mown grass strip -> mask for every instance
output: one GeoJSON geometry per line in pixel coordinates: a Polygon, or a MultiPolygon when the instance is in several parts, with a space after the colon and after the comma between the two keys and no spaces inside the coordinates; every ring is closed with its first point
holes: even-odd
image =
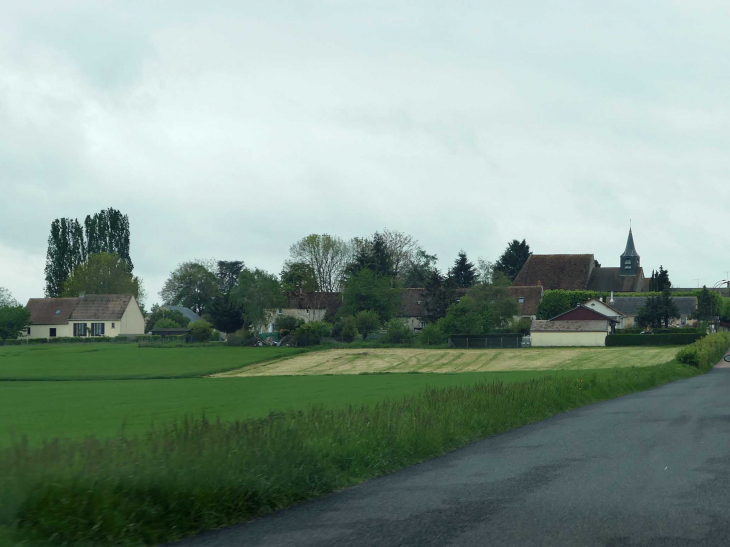
{"type": "Polygon", "coordinates": [[[101,440],[90,438],[83,442],[52,441],[37,450],[21,443],[0,453],[0,526],[11,527],[17,537],[42,538],[62,544],[152,545],[261,515],[444,453],[484,437],[530,423],[579,406],[646,389],[678,379],[691,377],[705,370],[672,362],[664,365],[622,369],[576,378],[552,376],[526,382],[507,384],[497,382],[437,389],[368,407],[331,410],[315,407],[303,412],[273,414],[264,419],[223,423],[191,419],[135,438],[101,440]]]}

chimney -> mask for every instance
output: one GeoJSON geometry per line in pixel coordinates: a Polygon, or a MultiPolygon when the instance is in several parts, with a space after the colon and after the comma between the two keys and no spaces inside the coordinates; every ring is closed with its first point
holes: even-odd
{"type": "Polygon", "coordinates": [[[603,297],[601,297],[603,296],[599,297],[599,300],[602,304],[603,302],[603,297]]]}
{"type": "Polygon", "coordinates": [[[614,304],[614,294],[612,290],[610,295],[610,299],[609,303],[611,304],[614,304]]]}

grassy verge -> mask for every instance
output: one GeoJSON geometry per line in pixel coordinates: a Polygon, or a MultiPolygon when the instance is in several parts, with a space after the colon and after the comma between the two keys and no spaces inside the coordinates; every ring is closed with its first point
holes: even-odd
{"type": "Polygon", "coordinates": [[[306,411],[272,414],[265,418],[230,422],[190,420],[137,437],[100,440],[91,437],[82,442],[57,440],[36,449],[24,443],[0,451],[0,527],[12,528],[13,538],[44,538],[60,544],[151,545],[261,515],[450,451],[473,441],[584,405],[697,375],[705,370],[672,362],[664,365],[613,369],[602,374],[585,373],[581,376],[548,376],[524,382],[508,383],[498,382],[435,388],[406,397],[388,399],[374,406],[328,409],[317,406],[306,411]]]}

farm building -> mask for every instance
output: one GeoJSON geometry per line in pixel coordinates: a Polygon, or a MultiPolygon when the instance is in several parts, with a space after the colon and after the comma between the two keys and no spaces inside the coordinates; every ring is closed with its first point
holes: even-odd
{"type": "Polygon", "coordinates": [[[145,327],[143,315],[133,295],[107,294],[109,295],[87,295],[71,298],[30,298],[26,306],[31,314],[31,325],[25,334],[25,338],[83,337],[133,335],[143,334],[145,327]]]}
{"type": "Polygon", "coordinates": [[[287,301],[284,307],[274,310],[268,310],[268,325],[262,332],[273,332],[274,328],[274,323],[278,316],[289,316],[301,319],[307,323],[314,321],[323,321],[327,315],[333,318],[342,304],[341,293],[337,292],[292,292],[287,294],[287,301]]]}
{"type": "Polygon", "coordinates": [[[576,307],[550,319],[550,321],[599,321],[608,320],[610,325],[611,332],[615,332],[616,325],[617,325],[619,321],[598,311],[593,307],[587,306],[583,304],[578,304],[576,307]]]}
{"type": "Polygon", "coordinates": [[[611,321],[607,318],[595,320],[549,320],[539,320],[533,321],[531,331],[531,346],[536,347],[583,346],[605,346],[607,336],[611,331],[611,321]]]}
{"type": "Polygon", "coordinates": [[[196,321],[201,320],[201,317],[189,308],[182,306],[176,306],[164,304],[159,307],[162,309],[172,311],[177,311],[181,313],[184,317],[188,319],[191,324],[196,321]]]}
{"type": "Polygon", "coordinates": [[[543,296],[543,287],[540,285],[532,286],[514,286],[506,288],[510,295],[517,300],[519,311],[518,318],[527,318],[532,320],[536,319],[538,308],[543,296]]]}

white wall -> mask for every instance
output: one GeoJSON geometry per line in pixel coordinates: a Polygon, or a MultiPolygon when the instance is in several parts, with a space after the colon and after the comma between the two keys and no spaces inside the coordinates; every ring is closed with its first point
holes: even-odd
{"type": "Polygon", "coordinates": [[[120,334],[131,335],[140,335],[144,334],[145,328],[145,319],[134,297],[132,297],[118,325],[121,325],[114,335],[115,336],[120,334]]]}
{"type": "Polygon", "coordinates": [[[586,347],[591,346],[605,346],[606,332],[531,332],[531,347],[554,347],[561,346],[565,347],[576,346],[586,347]]]}

